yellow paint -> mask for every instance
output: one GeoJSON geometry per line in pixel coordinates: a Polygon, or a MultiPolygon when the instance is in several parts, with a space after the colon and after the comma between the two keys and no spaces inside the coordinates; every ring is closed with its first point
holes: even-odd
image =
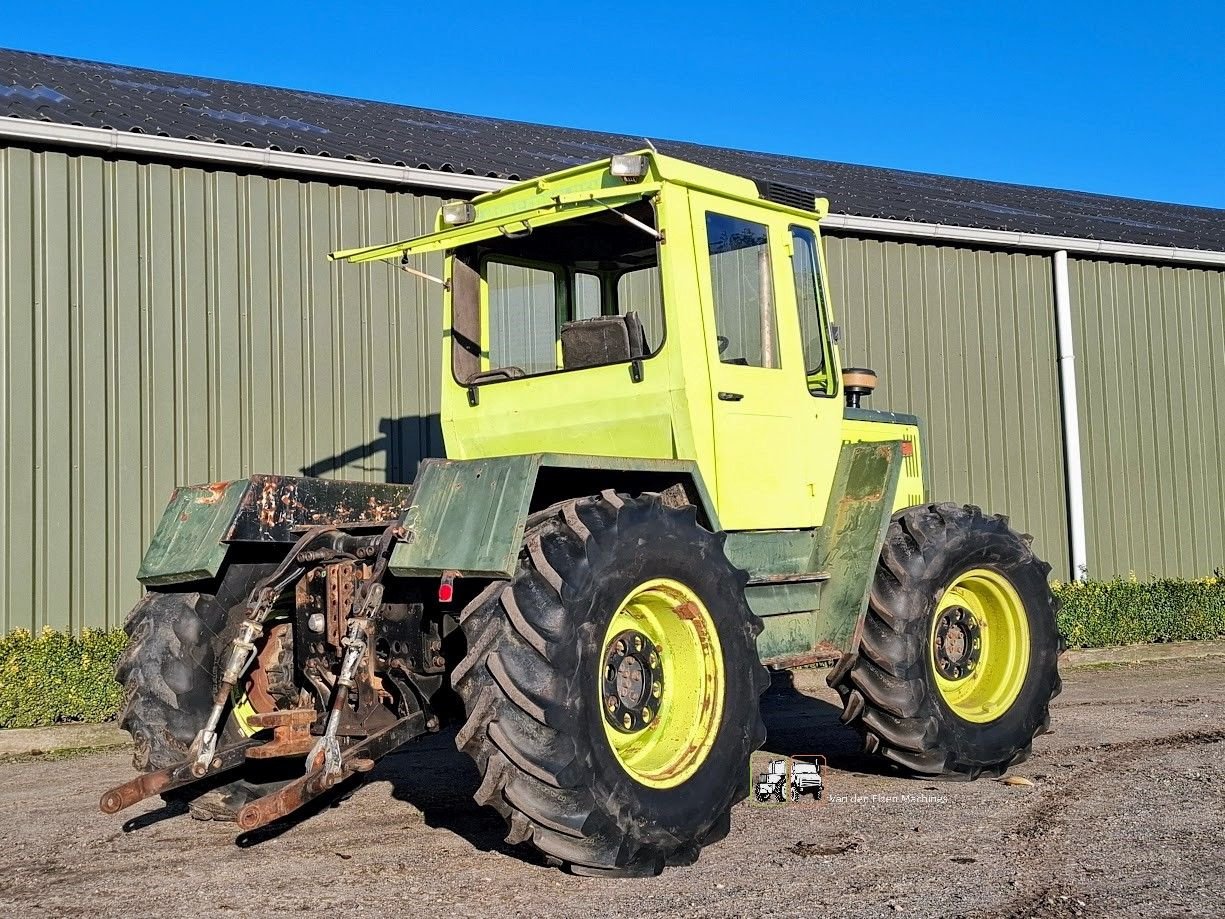
{"type": "Polygon", "coordinates": [[[841,440],[845,443],[894,441],[900,440],[912,442],[912,455],[904,458],[894,501],[893,512],[926,503],[926,491],[923,473],[923,445],[919,426],[911,424],[898,424],[872,421],[844,419],[841,428],[841,440]]]}
{"type": "Polygon", "coordinates": [[[1017,699],[1029,668],[1030,640],[1027,614],[1019,594],[1005,576],[991,569],[977,568],[966,572],[957,577],[940,598],[929,631],[930,662],[939,694],[955,715],[966,721],[980,724],[995,720],[1004,714],[1017,699]],[[958,680],[948,680],[936,670],[934,660],[935,628],[941,613],[955,605],[968,609],[978,624],[981,640],[978,664],[970,674],[958,680]]]}
{"type": "Polygon", "coordinates": [[[657,711],[647,726],[633,733],[618,731],[602,718],[606,737],[618,762],[635,781],[652,788],[663,789],[678,787],[694,775],[707,758],[718,733],[727,688],[720,640],[710,613],[697,595],[682,583],[671,579],[655,579],[641,584],[626,596],[605,631],[594,677],[596,698],[602,704],[602,666],[613,638],[623,631],[634,630],[646,636],[661,652],[663,678],[657,711]]]}
{"type": "MultiPolygon", "coordinates": [[[[723,527],[733,530],[804,528],[822,524],[841,442],[847,438],[839,395],[840,361],[837,347],[830,343],[826,369],[834,391],[824,396],[809,393],[792,272],[791,227],[803,227],[817,236],[827,324],[834,319],[818,228],[828,204],[818,200],[809,211],[762,200],[750,180],[642,150],[649,163],[645,178],[629,185],[610,173],[608,159],[522,182],[474,199],[475,222],[463,227],[443,227],[419,239],[334,253],[333,257],[356,261],[408,257],[431,251],[448,251],[445,277],[451,277],[451,249],[593,213],[643,198],[652,201],[664,242],[657,247],[665,316],[665,340],[656,354],[640,362],[643,380],[634,382],[629,362],[483,383],[473,390],[457,381],[452,373],[451,291],[443,291],[443,381],[440,412],[447,455],[455,460],[548,452],[629,458],[675,458],[695,461],[712,496],[723,527]],[[719,361],[705,220],[708,211],[768,226],[778,345],[778,367],[750,367],[719,361]],[[720,392],[740,394],[738,402],[719,399],[720,392]]],[[[899,507],[918,502],[909,498],[924,491],[917,454],[899,489],[899,507]]],[[[488,368],[488,283],[482,278],[481,367],[488,368]]],[[[897,426],[874,426],[861,439],[897,439],[897,426]]],[[[863,427],[851,429],[856,440],[866,433],[863,427]]]]}

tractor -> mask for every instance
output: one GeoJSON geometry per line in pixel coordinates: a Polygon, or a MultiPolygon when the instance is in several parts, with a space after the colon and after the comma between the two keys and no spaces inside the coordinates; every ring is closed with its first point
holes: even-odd
{"type": "Polygon", "coordinates": [[[754,791],[757,802],[764,803],[773,800],[783,804],[787,799],[787,762],[783,759],[769,761],[766,772],[758,774],[754,791]]]}
{"type": "Polygon", "coordinates": [[[475,799],[505,817],[508,842],[534,845],[551,865],[582,875],[638,876],[689,863],[729,832],[731,808],[747,795],[750,756],[766,739],[758,701],[774,670],[822,665],[866,751],[915,776],[967,778],[1000,774],[1022,760],[1047,724],[1060,647],[1046,565],[1004,516],[928,499],[921,423],[913,416],[863,407],[877,376],[841,364],[819,229],[829,204],[795,188],[737,177],[646,150],[599,160],[441,207],[435,232],[405,241],[335,252],[332,259],[357,264],[379,261],[442,285],[441,418],[446,456],[423,459],[411,485],[272,475],[177,488],[154,532],[137,575],[146,590],[125,623],[131,640],[117,665],[139,775],[102,796],[108,814],[157,794],[252,833],[370,770],[380,758],[415,737],[455,725],[455,742],[481,773],[475,799]],[[442,275],[423,260],[441,252],[442,275]]]}

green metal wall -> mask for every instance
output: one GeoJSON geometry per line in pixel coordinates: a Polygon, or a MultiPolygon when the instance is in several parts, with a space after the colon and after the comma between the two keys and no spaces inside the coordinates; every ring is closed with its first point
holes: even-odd
{"type": "Polygon", "coordinates": [[[865,405],[916,414],[926,420],[926,448],[933,498],[977,504],[989,511],[1008,514],[1017,527],[1036,536],[1035,549],[1052,564],[1056,576],[1068,577],[1069,567],[1052,270],[1049,256],[924,243],[897,242],[826,235],[826,249],[835,320],[841,327],[844,365],[872,367],[880,376],[880,386],[865,405]]]}
{"type": "MultiPolygon", "coordinates": [[[[438,452],[439,290],[429,283],[378,264],[358,269],[326,263],[329,249],[409,236],[430,229],[439,200],[401,192],[83,155],[0,147],[0,628],[117,626],[140,591],[134,577],[142,548],[173,486],[267,471],[406,481],[420,456],[438,452]]],[[[924,416],[934,495],[1010,514],[1062,576],[1068,576],[1066,512],[1050,257],[967,247],[854,238],[827,237],[828,264],[846,363],[875,367],[883,383],[868,404],[924,416]]],[[[1085,457],[1091,574],[1204,574],[1225,563],[1224,424],[1225,272],[1071,260],[1085,457]]]]}
{"type": "Polygon", "coordinates": [[[332,473],[362,479],[411,478],[419,452],[439,449],[436,416],[440,295],[436,286],[384,267],[343,270],[325,260],[328,249],[409,236],[431,228],[438,200],[299,180],[9,148],[0,150],[0,609],[3,628],[115,626],[140,592],[134,576],[143,546],[174,484],[233,478],[255,471],[332,473]]]}
{"type": "Polygon", "coordinates": [[[1225,343],[1225,271],[1070,258],[1069,277],[1073,309],[1087,517],[1089,573],[1095,577],[1117,574],[1202,576],[1225,566],[1225,343]]]}

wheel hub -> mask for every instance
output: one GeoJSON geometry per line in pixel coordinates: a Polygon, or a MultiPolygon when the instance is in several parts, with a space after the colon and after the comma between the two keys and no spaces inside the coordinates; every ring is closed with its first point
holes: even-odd
{"type": "Polygon", "coordinates": [[[982,646],[981,627],[974,615],[965,606],[953,605],[943,610],[935,625],[934,660],[937,671],[947,680],[954,681],[966,678],[977,666],[982,646]]]}
{"type": "Polygon", "coordinates": [[[663,691],[664,678],[659,648],[644,634],[631,628],[616,635],[606,646],[602,683],[603,709],[606,722],[617,731],[628,734],[641,730],[653,721],[658,713],[663,691]]]}

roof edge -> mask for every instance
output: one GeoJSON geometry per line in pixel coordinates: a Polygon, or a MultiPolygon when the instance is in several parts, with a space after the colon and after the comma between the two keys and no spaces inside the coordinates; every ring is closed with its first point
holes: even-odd
{"type": "Polygon", "coordinates": [[[832,214],[821,220],[822,227],[880,236],[903,237],[1045,251],[1063,251],[1077,255],[1134,259],[1206,266],[1225,267],[1225,252],[1097,240],[1092,239],[896,220],[852,215],[832,214]]]}
{"type": "MultiPolygon", "coordinates": [[[[468,194],[496,191],[515,183],[510,180],[232,145],[212,142],[118,131],[113,129],[51,123],[0,116],[0,139],[54,144],[117,153],[139,154],[202,163],[227,164],[300,174],[337,177],[468,194]]],[[[822,219],[823,227],[878,236],[903,237],[1045,251],[1064,251],[1081,255],[1136,259],[1225,268],[1225,252],[1149,245],[918,222],[832,213],[822,219]]]]}
{"type": "Polygon", "coordinates": [[[206,163],[220,163],[304,174],[347,177],[385,183],[470,193],[480,193],[499,189],[511,183],[503,179],[319,156],[205,141],[120,131],[112,129],[42,122],[12,117],[0,117],[0,139],[31,141],[114,152],[134,153],[206,163]]]}

